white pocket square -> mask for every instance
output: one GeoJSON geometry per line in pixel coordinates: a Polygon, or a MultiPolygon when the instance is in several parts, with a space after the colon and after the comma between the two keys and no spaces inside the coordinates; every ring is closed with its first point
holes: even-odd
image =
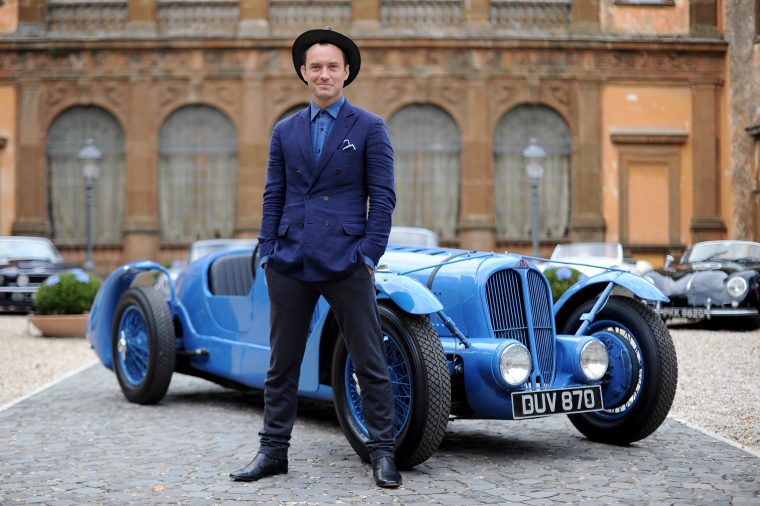
{"type": "Polygon", "coordinates": [[[342,146],[342,150],[344,151],[347,149],[356,150],[356,148],[348,139],[344,139],[342,146]]]}

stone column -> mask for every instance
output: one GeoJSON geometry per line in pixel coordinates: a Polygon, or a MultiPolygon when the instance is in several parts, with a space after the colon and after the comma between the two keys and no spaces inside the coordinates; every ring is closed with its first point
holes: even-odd
{"type": "Polygon", "coordinates": [[[578,88],[578,114],[577,133],[572,160],[572,203],[570,223],[570,238],[574,241],[604,241],[606,227],[603,215],[602,196],[602,157],[601,96],[599,83],[595,81],[579,80],[577,84],[578,88]]]}
{"type": "Polygon", "coordinates": [[[600,18],[600,11],[599,0],[584,0],[582,1],[576,1],[572,3],[570,18],[570,29],[571,33],[597,33],[601,31],[600,18]]]}
{"type": "Polygon", "coordinates": [[[41,131],[39,106],[42,100],[39,83],[32,81],[21,81],[19,85],[19,97],[17,118],[25,118],[18,122],[18,139],[16,161],[16,205],[15,220],[12,227],[12,234],[20,235],[49,236],[50,226],[47,215],[47,187],[45,173],[45,147],[41,140],[45,137],[41,131]]]}
{"type": "Polygon", "coordinates": [[[264,83],[260,76],[247,75],[243,81],[241,129],[239,133],[237,206],[234,233],[236,237],[256,237],[260,227],[264,188],[268,158],[269,140],[269,122],[261,119],[267,117],[264,83]]]}
{"type": "Polygon", "coordinates": [[[717,86],[713,83],[691,83],[692,121],[692,150],[693,206],[691,228],[693,242],[723,238],[726,227],[720,215],[720,184],[719,168],[720,164],[718,148],[719,135],[718,112],[719,103],[717,86]]]}
{"type": "Polygon", "coordinates": [[[352,31],[355,36],[362,36],[377,33],[380,29],[380,6],[381,0],[353,0],[351,3],[351,9],[352,23],[351,27],[352,31]]]}
{"type": "Polygon", "coordinates": [[[473,79],[468,82],[466,97],[466,115],[461,146],[461,200],[459,230],[460,247],[468,249],[493,250],[496,242],[495,233],[493,195],[493,134],[489,128],[489,100],[485,81],[481,79],[473,79]]]}
{"type": "Polygon", "coordinates": [[[40,36],[45,34],[47,30],[46,23],[47,0],[19,0],[18,7],[18,24],[16,34],[23,36],[40,36]]]}
{"type": "Polygon", "coordinates": [[[158,34],[157,15],[157,8],[158,10],[157,0],[128,0],[129,21],[128,22],[128,31],[131,35],[146,36],[154,36],[158,34]]]}
{"type": "Polygon", "coordinates": [[[151,78],[141,77],[133,77],[130,83],[129,94],[130,111],[126,139],[126,172],[125,176],[126,194],[124,226],[123,230],[124,236],[123,263],[143,258],[157,258],[160,246],[160,228],[158,212],[157,139],[155,134],[158,130],[158,125],[154,124],[155,117],[151,115],[139,114],[139,111],[155,111],[159,109],[156,99],[157,95],[152,89],[153,83],[151,78]]]}
{"type": "Polygon", "coordinates": [[[490,17],[490,0],[471,0],[468,2],[464,2],[463,5],[464,12],[463,13],[464,17],[463,21],[466,30],[475,34],[482,34],[491,30],[490,17]]]}
{"type": "Polygon", "coordinates": [[[238,37],[257,37],[267,36],[269,31],[268,14],[268,1],[256,0],[239,0],[239,12],[238,37]]]}

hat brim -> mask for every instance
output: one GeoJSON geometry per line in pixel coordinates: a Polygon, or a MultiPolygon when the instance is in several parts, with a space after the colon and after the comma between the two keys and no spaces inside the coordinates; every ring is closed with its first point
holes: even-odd
{"type": "Polygon", "coordinates": [[[340,33],[327,29],[315,29],[302,33],[294,42],[292,48],[292,57],[295,70],[299,78],[305,83],[307,82],[304,78],[301,72],[301,68],[304,64],[304,57],[307,50],[316,43],[327,43],[335,45],[345,53],[349,67],[349,73],[348,77],[344,82],[344,87],[347,86],[355,79],[359,72],[361,64],[361,56],[358,46],[348,37],[340,33]]]}

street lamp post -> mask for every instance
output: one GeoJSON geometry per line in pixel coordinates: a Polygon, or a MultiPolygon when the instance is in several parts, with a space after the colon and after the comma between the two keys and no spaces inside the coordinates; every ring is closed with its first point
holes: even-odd
{"type": "Polygon", "coordinates": [[[536,138],[530,138],[528,146],[523,152],[526,173],[529,178],[531,187],[531,233],[533,256],[538,256],[539,251],[538,246],[538,184],[544,173],[544,163],[546,156],[545,151],[537,143],[536,138]]]}
{"type": "Polygon", "coordinates": [[[88,139],[78,155],[78,159],[82,161],[82,173],[86,183],[86,255],[84,265],[85,270],[92,271],[94,267],[93,256],[92,223],[93,191],[94,184],[99,176],[100,170],[100,161],[102,157],[101,151],[96,147],[93,139],[88,139]]]}

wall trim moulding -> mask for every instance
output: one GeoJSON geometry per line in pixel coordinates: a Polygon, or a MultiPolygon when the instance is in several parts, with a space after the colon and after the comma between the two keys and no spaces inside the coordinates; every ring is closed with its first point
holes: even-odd
{"type": "Polygon", "coordinates": [[[660,127],[617,127],[610,130],[610,137],[613,143],[618,144],[685,144],[689,135],[687,131],[681,130],[676,128],[660,127]]]}

